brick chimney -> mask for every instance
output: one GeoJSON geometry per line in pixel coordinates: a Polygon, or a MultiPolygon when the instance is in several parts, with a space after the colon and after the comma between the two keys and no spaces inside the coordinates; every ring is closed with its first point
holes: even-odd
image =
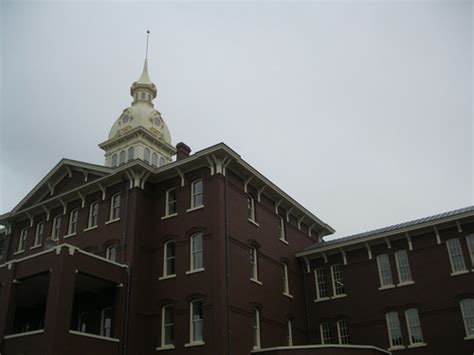
{"type": "Polygon", "coordinates": [[[187,158],[190,154],[191,152],[191,148],[184,143],[182,142],[181,142],[176,145],[177,155],[177,161],[187,158]]]}

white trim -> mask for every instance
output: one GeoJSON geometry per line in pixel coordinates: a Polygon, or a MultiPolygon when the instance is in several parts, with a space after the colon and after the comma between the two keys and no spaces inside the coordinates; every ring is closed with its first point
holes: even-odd
{"type": "Polygon", "coordinates": [[[406,348],[405,347],[404,345],[397,345],[399,346],[394,346],[387,349],[390,351],[402,350],[406,348]]]}
{"type": "MultiPolygon", "coordinates": [[[[166,304],[161,307],[161,345],[160,349],[170,348],[174,348],[174,344],[164,344],[165,334],[165,309],[171,306],[171,310],[173,314],[173,306],[170,304],[166,304]]],[[[172,330],[172,334],[174,330],[174,315],[172,315],[173,317],[172,330]]]]}
{"type": "Polygon", "coordinates": [[[44,333],[44,329],[39,329],[41,330],[37,330],[25,332],[8,335],[6,335],[5,334],[4,339],[8,339],[20,337],[34,335],[40,334],[44,333]]]}
{"type": "Polygon", "coordinates": [[[325,298],[314,299],[314,302],[320,302],[330,300],[330,297],[323,297],[325,298]]]}
{"type": "Polygon", "coordinates": [[[462,270],[464,271],[453,272],[449,275],[452,276],[457,276],[467,274],[469,273],[469,270],[462,270]]]}
{"type": "Polygon", "coordinates": [[[154,350],[158,351],[169,350],[175,349],[175,346],[173,345],[168,345],[164,346],[158,347],[154,350]]]}
{"type": "Polygon", "coordinates": [[[196,178],[190,182],[190,193],[191,197],[190,202],[190,209],[187,210],[187,212],[191,210],[197,209],[199,207],[204,206],[204,187],[203,178],[196,178]],[[194,198],[195,196],[200,195],[196,193],[195,192],[195,185],[199,182],[201,182],[202,192],[199,194],[203,197],[202,198],[201,205],[195,205],[194,198]]]}
{"type": "Polygon", "coordinates": [[[251,281],[261,286],[263,286],[263,283],[257,279],[253,278],[250,278],[251,281]]]}
{"type": "Polygon", "coordinates": [[[310,349],[338,348],[349,349],[353,348],[354,349],[370,349],[378,351],[385,354],[390,354],[390,352],[386,350],[374,346],[366,345],[354,345],[328,344],[323,345],[307,345],[287,346],[283,346],[268,348],[252,350],[252,353],[257,353],[273,351],[284,350],[310,349]]]}
{"type": "Polygon", "coordinates": [[[259,308],[255,307],[253,307],[253,322],[255,323],[254,328],[254,344],[253,349],[260,349],[261,347],[261,331],[260,316],[260,312],[259,308]]]}
{"type": "Polygon", "coordinates": [[[392,284],[391,285],[381,286],[377,289],[381,291],[382,290],[391,289],[396,287],[396,285],[392,284]]]}
{"type": "Polygon", "coordinates": [[[185,345],[186,348],[186,345],[191,346],[199,345],[203,345],[205,344],[204,340],[204,314],[200,320],[202,323],[202,339],[194,341],[193,339],[194,337],[194,332],[193,321],[194,323],[193,314],[193,305],[198,302],[201,303],[201,313],[203,314],[203,309],[204,304],[203,300],[198,298],[193,300],[189,303],[189,341],[190,342],[185,345]]]}
{"type": "MultiPolygon", "coordinates": [[[[117,266],[122,267],[128,268],[128,265],[119,263],[105,258],[100,256],[83,250],[76,247],[74,247],[72,248],[76,248],[79,253],[95,258],[100,260],[117,266]]],[[[73,246],[71,246],[67,244],[61,244],[59,247],[62,245],[68,246],[72,247],[73,246]]]]}
{"type": "MultiPolygon", "coordinates": [[[[174,213],[174,214],[162,216],[161,219],[161,220],[165,220],[176,216],[178,215],[178,213],[174,213]]],[[[159,349],[162,350],[164,349],[159,349]]]]}
{"type": "Polygon", "coordinates": [[[92,229],[95,227],[97,227],[98,218],[99,206],[99,202],[97,201],[92,201],[89,205],[89,211],[88,215],[87,226],[88,226],[84,231],[92,229]],[[93,225],[91,224],[93,215],[92,214],[94,205],[98,206],[97,207],[96,224],[93,225]]]}
{"type": "Polygon", "coordinates": [[[320,301],[326,300],[330,299],[327,293],[326,282],[326,280],[324,276],[324,268],[321,267],[319,268],[314,269],[315,285],[316,293],[316,297],[315,302],[320,301]],[[318,270],[320,270],[322,274],[321,274],[324,287],[324,290],[327,296],[321,297],[319,286],[318,275],[318,270]]]}
{"type": "Polygon", "coordinates": [[[394,254],[396,265],[399,284],[396,286],[408,284],[411,282],[413,283],[413,278],[412,274],[409,260],[408,256],[408,252],[404,249],[401,249],[394,253],[394,254]],[[406,258],[408,270],[409,272],[410,280],[402,281],[401,278],[400,266],[399,259],[399,255],[400,255],[403,254],[406,258]]]}
{"type": "Polygon", "coordinates": [[[169,279],[176,278],[176,274],[171,274],[173,275],[162,276],[157,279],[159,280],[164,280],[169,279]]]}
{"type": "Polygon", "coordinates": [[[205,342],[203,341],[195,341],[197,342],[186,343],[184,346],[185,348],[199,346],[205,345],[205,342]]]}
{"type": "Polygon", "coordinates": [[[283,283],[284,289],[283,294],[288,297],[293,298],[293,297],[290,293],[290,292],[289,271],[287,262],[286,264],[285,262],[282,263],[283,269],[283,283]]]}
{"type": "Polygon", "coordinates": [[[118,218],[106,221],[105,224],[106,225],[119,221],[120,221],[120,217],[118,218]]]}
{"type": "Polygon", "coordinates": [[[288,342],[288,346],[293,346],[293,335],[292,326],[292,322],[291,320],[287,320],[287,331],[288,335],[287,336],[288,342]]]}
{"type": "Polygon", "coordinates": [[[74,236],[78,234],[76,233],[71,233],[73,234],[68,234],[64,236],[63,235],[63,239],[66,239],[74,236]]]}
{"type": "Polygon", "coordinates": [[[169,188],[165,193],[165,216],[163,217],[168,217],[168,218],[172,216],[177,215],[177,211],[171,214],[169,212],[169,202],[170,204],[169,195],[170,191],[174,190],[176,191],[174,203],[176,204],[176,208],[177,206],[177,188],[175,187],[171,187],[173,188],[169,188]]]}
{"type": "MultiPolygon", "coordinates": [[[[169,272],[167,269],[167,263],[169,256],[168,258],[167,252],[167,248],[168,244],[172,243],[175,246],[175,242],[174,240],[167,240],[163,245],[163,253],[162,278],[159,279],[161,279],[165,278],[169,276],[176,276],[176,274],[175,273],[171,274],[169,272]]],[[[176,255],[175,251],[175,247],[174,248],[173,246],[174,251],[173,260],[174,267],[175,265],[176,255]]]]}
{"type": "Polygon", "coordinates": [[[279,238],[279,241],[286,245],[289,245],[289,242],[287,240],[279,238]]]}
{"type": "Polygon", "coordinates": [[[409,281],[405,282],[399,283],[395,286],[400,287],[407,286],[415,284],[415,282],[413,281],[409,281]]]}
{"type": "Polygon", "coordinates": [[[42,245],[40,244],[36,245],[32,245],[34,246],[30,247],[30,250],[35,249],[42,247],[42,245]]]}
{"type": "Polygon", "coordinates": [[[90,231],[98,228],[98,225],[94,225],[96,226],[92,226],[85,229],[82,231],[85,232],[90,231]]]}
{"type": "Polygon", "coordinates": [[[284,291],[283,295],[291,299],[295,298],[292,296],[294,295],[292,295],[288,293],[285,293],[284,291]]]}
{"type": "Polygon", "coordinates": [[[379,290],[381,290],[395,287],[395,285],[393,281],[393,274],[391,269],[390,258],[388,254],[384,253],[376,256],[376,259],[378,271],[380,285],[379,290]],[[390,272],[390,278],[391,283],[384,284],[383,275],[382,276],[382,271],[386,271],[390,272]],[[383,257],[386,257],[388,268],[387,270],[382,270],[382,265],[381,265],[383,257]]]}
{"type": "Polygon", "coordinates": [[[468,336],[464,337],[464,340],[474,340],[474,335],[472,336],[468,336]]]}
{"type": "Polygon", "coordinates": [[[423,347],[427,346],[427,344],[423,342],[424,343],[414,343],[407,346],[407,348],[414,348],[423,347]]]}
{"type": "Polygon", "coordinates": [[[189,265],[189,271],[186,272],[186,274],[190,274],[196,272],[204,271],[205,267],[204,266],[204,240],[203,233],[201,232],[195,232],[190,236],[189,241],[189,250],[190,254],[189,265]],[[202,253],[202,266],[195,269],[194,268],[194,252],[195,254],[194,245],[194,239],[199,235],[201,239],[202,249],[197,251],[202,253]]]}
{"type": "Polygon", "coordinates": [[[248,218],[248,221],[258,227],[260,226],[258,223],[250,218],[248,218]]]}
{"type": "Polygon", "coordinates": [[[106,337],[98,335],[87,333],[71,330],[69,330],[69,333],[75,335],[93,338],[108,341],[118,343],[120,342],[120,340],[116,338],[106,337]]]}
{"type": "MultiPolygon", "coordinates": [[[[407,329],[409,341],[409,343],[408,347],[412,347],[425,346],[426,344],[424,343],[423,334],[421,327],[421,323],[418,312],[417,308],[412,307],[405,310],[404,313],[407,329]],[[422,341],[420,342],[413,343],[412,340],[413,337],[411,333],[411,329],[408,315],[408,311],[411,311],[409,310],[414,310],[416,315],[416,319],[417,319],[420,330],[422,341]]],[[[414,326],[412,323],[412,327],[417,326],[416,323],[414,326]]]]}
{"type": "Polygon", "coordinates": [[[198,268],[198,269],[186,271],[185,274],[188,275],[201,272],[205,271],[205,268],[198,268]]]}
{"type": "Polygon", "coordinates": [[[341,294],[330,297],[331,299],[335,299],[347,297],[347,294],[343,293],[345,294],[341,294]]]}
{"type": "Polygon", "coordinates": [[[186,212],[190,212],[201,209],[205,207],[205,205],[201,205],[199,206],[190,208],[186,210],[186,212]]]}

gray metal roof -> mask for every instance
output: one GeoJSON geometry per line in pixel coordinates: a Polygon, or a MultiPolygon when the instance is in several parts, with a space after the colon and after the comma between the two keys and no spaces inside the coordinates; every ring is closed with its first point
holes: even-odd
{"type": "Polygon", "coordinates": [[[376,236],[380,234],[386,234],[392,232],[395,234],[399,231],[411,227],[415,227],[423,225],[459,215],[474,212],[474,206],[471,206],[450,211],[439,214],[410,221],[385,227],[352,235],[331,240],[317,243],[303,250],[305,251],[314,250],[353,241],[357,242],[358,239],[362,239],[367,237],[376,236]]]}

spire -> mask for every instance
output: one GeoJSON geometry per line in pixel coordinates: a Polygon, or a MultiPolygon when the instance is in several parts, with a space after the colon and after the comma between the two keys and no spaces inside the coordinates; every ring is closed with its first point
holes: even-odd
{"type": "Polygon", "coordinates": [[[145,59],[143,70],[143,71],[140,77],[137,81],[137,83],[142,84],[148,85],[153,84],[149,76],[148,71],[147,59],[145,59]]]}
{"type": "Polygon", "coordinates": [[[134,99],[133,104],[140,102],[144,102],[149,104],[153,106],[152,100],[156,97],[157,93],[156,87],[149,77],[148,68],[148,47],[150,30],[147,31],[147,36],[146,51],[144,65],[142,73],[138,80],[132,84],[131,89],[131,94],[134,99]]]}

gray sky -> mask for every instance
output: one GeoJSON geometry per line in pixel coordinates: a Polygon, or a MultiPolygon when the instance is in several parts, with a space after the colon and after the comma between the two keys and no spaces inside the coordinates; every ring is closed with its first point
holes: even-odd
{"type": "Polygon", "coordinates": [[[149,55],[149,73],[159,90],[156,106],[164,116],[175,144],[184,140],[195,152],[223,140],[257,169],[334,228],[338,237],[472,204],[473,194],[472,5],[471,1],[445,1],[231,2],[162,2],[158,3],[96,2],[45,2],[1,1],[1,119],[0,212],[5,213],[15,206],[62,157],[103,164],[103,153],[96,145],[105,140],[112,123],[130,102],[129,87],[139,76],[143,64],[146,29],[152,30],[149,55]]]}

